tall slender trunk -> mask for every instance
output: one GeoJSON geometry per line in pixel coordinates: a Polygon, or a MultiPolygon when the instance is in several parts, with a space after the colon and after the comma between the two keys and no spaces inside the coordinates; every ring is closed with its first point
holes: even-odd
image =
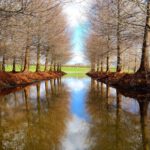
{"type": "Polygon", "coordinates": [[[101,72],[103,72],[103,59],[101,62],[101,72]]]}
{"type": "Polygon", "coordinates": [[[150,43],[150,0],[148,0],[147,5],[147,13],[145,26],[144,35],[143,43],[142,52],[141,62],[139,70],[136,72],[143,72],[145,73],[150,71],[149,60],[149,55],[150,45],[149,47],[150,43]]]}
{"type": "Polygon", "coordinates": [[[118,72],[122,71],[122,67],[121,52],[121,47],[120,49],[121,41],[120,26],[120,20],[121,22],[120,13],[120,2],[121,4],[120,0],[117,0],[117,67],[116,71],[118,72]]]}
{"type": "Polygon", "coordinates": [[[5,71],[5,66],[6,62],[5,53],[3,56],[2,67],[2,71],[6,72],[5,71]]]}
{"type": "Polygon", "coordinates": [[[14,56],[13,61],[13,70],[11,71],[16,72],[16,56],[14,56]]]}
{"type": "Polygon", "coordinates": [[[48,61],[49,51],[49,47],[46,52],[46,56],[45,67],[45,71],[48,71],[48,61]]]}
{"type": "Polygon", "coordinates": [[[60,63],[60,71],[62,71],[62,65],[60,63]]]}
{"type": "Polygon", "coordinates": [[[59,64],[57,64],[57,72],[59,72],[59,64]]]}
{"type": "Polygon", "coordinates": [[[98,59],[97,66],[97,72],[99,72],[100,64],[99,60],[98,59]]]}
{"type": "Polygon", "coordinates": [[[2,62],[0,62],[0,71],[2,71],[2,62]]]}
{"type": "Polygon", "coordinates": [[[58,64],[57,68],[57,72],[58,70],[60,73],[61,69],[61,64],[58,64]]]}
{"type": "Polygon", "coordinates": [[[22,55],[21,65],[20,63],[21,67],[21,72],[25,71],[24,70],[24,57],[22,55]]]}
{"type": "MultiPolygon", "coordinates": [[[[109,72],[110,70],[109,64],[110,56],[110,37],[108,32],[107,41],[107,52],[106,65],[107,65],[106,68],[106,72],[109,72]]],[[[108,10],[109,8],[109,3],[108,5],[108,10]]]]}
{"type": "Polygon", "coordinates": [[[106,61],[107,65],[106,68],[106,72],[109,72],[110,71],[109,62],[110,57],[109,56],[109,52],[107,52],[107,59],[106,57],[107,61],[106,59],[107,63],[106,61]]]}
{"type": "Polygon", "coordinates": [[[91,65],[91,72],[95,72],[95,62],[92,62],[91,65]]]}
{"type": "Polygon", "coordinates": [[[135,73],[137,69],[137,57],[135,55],[135,60],[134,73],[135,73]]]}
{"type": "Polygon", "coordinates": [[[41,58],[40,49],[40,45],[38,45],[37,52],[37,59],[36,72],[40,71],[40,56],[41,58]]]}
{"type": "Polygon", "coordinates": [[[27,47],[25,52],[25,56],[24,67],[23,72],[25,72],[29,70],[29,47],[27,47]]]}
{"type": "Polygon", "coordinates": [[[130,73],[130,62],[128,65],[128,73],[130,73]]]}
{"type": "Polygon", "coordinates": [[[50,67],[49,71],[52,71],[53,67],[51,66],[53,66],[53,62],[51,60],[50,67]]]}
{"type": "Polygon", "coordinates": [[[54,71],[56,71],[56,64],[54,62],[54,71]]]}

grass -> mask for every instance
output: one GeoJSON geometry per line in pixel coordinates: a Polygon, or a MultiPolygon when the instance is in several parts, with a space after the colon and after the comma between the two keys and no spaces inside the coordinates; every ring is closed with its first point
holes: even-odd
{"type": "Polygon", "coordinates": [[[84,74],[90,71],[90,67],[84,67],[80,66],[82,67],[62,67],[62,71],[63,71],[69,74],[84,74]]]}
{"type": "MultiPolygon", "coordinates": [[[[12,65],[6,65],[5,70],[6,68],[6,72],[8,72],[12,71],[12,67],[13,69],[12,65]]],[[[29,70],[29,71],[34,72],[36,71],[36,66],[34,65],[30,65],[29,70]]],[[[17,72],[21,71],[21,65],[16,65],[16,71],[19,71],[17,72]]],[[[42,70],[43,72],[45,67],[41,65],[40,68],[41,72],[42,70]]]]}
{"type": "MultiPolygon", "coordinates": [[[[62,71],[67,73],[68,74],[72,74],[72,76],[83,76],[85,74],[90,71],[90,67],[82,66],[63,66],[62,69],[62,71]]],[[[29,70],[29,71],[34,72],[36,71],[36,67],[35,65],[30,65],[29,70]]],[[[6,72],[8,72],[12,71],[12,65],[6,65],[5,70],[6,68],[6,72]]],[[[21,71],[21,65],[16,65],[16,71],[19,71],[17,72],[21,71]]],[[[114,72],[117,70],[115,69],[117,68],[114,67],[110,68],[111,73],[112,72],[114,72]]],[[[128,70],[124,70],[125,73],[133,73],[133,70],[129,70],[128,72],[128,70]]],[[[44,71],[44,67],[45,68],[42,64],[41,66],[41,71],[44,71]]]]}
{"type": "MultiPolygon", "coordinates": [[[[69,67],[66,66],[64,67],[62,67],[62,71],[68,73],[75,73],[73,74],[78,73],[88,73],[86,72],[90,71],[90,67],[71,67],[67,66],[69,67]]],[[[34,72],[36,71],[36,66],[34,65],[30,65],[29,70],[29,71],[34,72]]],[[[6,72],[8,72],[12,71],[12,65],[6,65],[6,72]]],[[[21,71],[21,66],[20,65],[16,65],[16,71],[21,71]]],[[[40,67],[41,69],[39,70],[44,71],[44,69],[45,67],[41,65],[40,67]]]]}

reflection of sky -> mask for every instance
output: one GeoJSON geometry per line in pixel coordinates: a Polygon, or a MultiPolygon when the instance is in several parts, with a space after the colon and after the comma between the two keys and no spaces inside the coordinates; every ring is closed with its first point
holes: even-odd
{"type": "Polygon", "coordinates": [[[128,112],[129,112],[133,113],[138,114],[140,110],[139,109],[139,105],[137,101],[137,100],[130,98],[124,97],[123,95],[122,102],[122,109],[128,112]]]}
{"type": "Polygon", "coordinates": [[[72,98],[71,105],[71,113],[79,117],[80,118],[84,119],[82,120],[87,120],[89,117],[86,111],[85,101],[86,97],[86,91],[84,91],[84,89],[80,91],[72,91],[71,98],[72,96],[71,100],[72,98]]]}
{"type": "Polygon", "coordinates": [[[90,125],[88,121],[89,119],[89,115],[87,111],[86,110],[86,96],[88,91],[90,78],[81,79],[73,78],[66,78],[64,79],[63,79],[65,83],[68,87],[68,89],[70,92],[71,93],[70,98],[71,102],[70,103],[70,111],[72,118],[72,119],[67,122],[67,125],[66,134],[62,141],[62,150],[85,150],[89,149],[92,144],[93,140],[89,140],[88,133],[89,133],[90,125]]]}
{"type": "Polygon", "coordinates": [[[71,121],[69,123],[68,121],[66,135],[64,139],[62,141],[62,148],[60,149],[65,150],[86,150],[90,148],[92,144],[93,140],[90,137],[88,139],[88,134],[89,132],[90,126],[87,122],[83,121],[79,118],[75,116],[73,116],[71,121]],[[90,141],[89,139],[90,138],[90,141]]]}
{"type": "Polygon", "coordinates": [[[71,93],[71,100],[70,109],[71,113],[77,117],[78,117],[83,120],[87,121],[89,118],[89,116],[86,110],[86,101],[87,87],[89,86],[87,86],[89,82],[89,79],[83,79],[79,80],[81,79],[69,78],[71,79],[66,79],[67,83],[71,93]]]}

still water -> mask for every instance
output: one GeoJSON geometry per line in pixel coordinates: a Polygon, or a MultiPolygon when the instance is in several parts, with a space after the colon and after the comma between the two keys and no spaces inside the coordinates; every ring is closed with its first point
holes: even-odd
{"type": "Polygon", "coordinates": [[[56,79],[39,83],[0,97],[0,149],[13,150],[150,150],[150,110],[149,99],[146,95],[142,96],[138,99],[131,98],[124,96],[117,90],[106,85],[93,80],[87,77],[77,78],[79,77],[64,77],[61,79],[56,79]]]}

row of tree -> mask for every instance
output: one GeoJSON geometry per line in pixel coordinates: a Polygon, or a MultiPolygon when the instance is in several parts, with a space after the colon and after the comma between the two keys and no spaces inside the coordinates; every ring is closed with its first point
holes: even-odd
{"type": "Polygon", "coordinates": [[[2,0],[0,2],[0,52],[1,64],[0,68],[2,71],[6,71],[6,65],[12,64],[14,73],[16,70],[16,65],[21,64],[21,71],[28,71],[31,64],[36,65],[36,71],[40,71],[41,64],[45,66],[45,71],[53,70],[57,71],[61,70],[61,65],[67,61],[70,57],[69,46],[68,41],[69,39],[67,35],[65,18],[63,17],[62,8],[62,3],[58,0],[27,0],[10,0],[6,1],[2,0]]]}
{"type": "Polygon", "coordinates": [[[150,1],[148,0],[146,2],[142,0],[95,0],[93,6],[90,11],[89,15],[91,24],[91,29],[89,37],[87,41],[87,51],[86,53],[91,63],[92,71],[103,71],[104,66],[107,72],[111,71],[110,70],[110,66],[115,67],[117,72],[123,71],[123,70],[128,68],[129,70],[133,69],[136,72],[145,72],[145,73],[149,72],[149,53],[150,31],[150,1]]]}

